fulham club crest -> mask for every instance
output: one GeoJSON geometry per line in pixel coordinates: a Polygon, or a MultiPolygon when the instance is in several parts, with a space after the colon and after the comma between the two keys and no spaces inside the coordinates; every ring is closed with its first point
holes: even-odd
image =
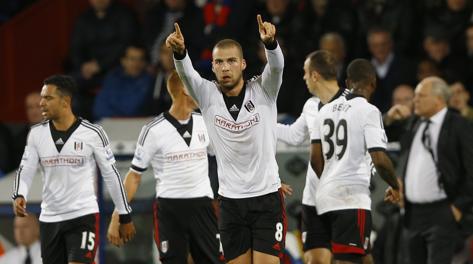
{"type": "Polygon", "coordinates": [[[74,150],[78,151],[82,151],[83,147],[83,142],[74,142],[74,150]]]}
{"type": "Polygon", "coordinates": [[[250,111],[250,113],[254,111],[255,107],[251,100],[249,100],[244,106],[249,113],[250,111]]]}
{"type": "Polygon", "coordinates": [[[161,244],[161,250],[164,254],[165,253],[168,251],[168,241],[166,240],[167,241],[162,241],[161,244]]]}

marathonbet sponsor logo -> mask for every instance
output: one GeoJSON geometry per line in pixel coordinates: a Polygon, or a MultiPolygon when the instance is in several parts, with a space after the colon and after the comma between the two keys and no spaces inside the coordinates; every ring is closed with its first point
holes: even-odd
{"type": "Polygon", "coordinates": [[[173,152],[166,155],[165,157],[167,161],[177,162],[181,161],[198,160],[204,159],[208,156],[207,155],[206,149],[199,149],[197,150],[189,151],[173,152]]]}
{"type": "Polygon", "coordinates": [[[82,166],[85,162],[85,157],[83,156],[53,156],[51,157],[45,157],[41,158],[41,165],[44,167],[48,167],[67,166],[82,166]]]}
{"type": "Polygon", "coordinates": [[[260,119],[259,114],[255,114],[250,117],[245,121],[237,123],[231,120],[230,120],[218,115],[215,116],[214,124],[218,127],[222,128],[231,132],[235,132],[236,133],[244,131],[259,123],[260,119]]]}

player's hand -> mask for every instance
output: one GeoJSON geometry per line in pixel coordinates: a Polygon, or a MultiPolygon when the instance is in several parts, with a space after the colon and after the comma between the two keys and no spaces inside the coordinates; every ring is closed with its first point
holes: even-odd
{"type": "Polygon", "coordinates": [[[184,38],[181,32],[179,25],[176,23],[174,23],[175,31],[168,36],[166,40],[166,45],[167,47],[172,49],[173,52],[182,55],[186,54],[185,53],[185,45],[184,38]]]}
{"type": "Polygon", "coordinates": [[[107,233],[107,237],[109,242],[114,245],[118,247],[122,246],[124,244],[122,239],[120,237],[120,226],[118,213],[114,212],[110,221],[109,227],[107,233]]]}
{"type": "Polygon", "coordinates": [[[403,199],[401,190],[395,190],[391,187],[387,187],[389,188],[385,191],[385,195],[384,200],[385,202],[389,202],[395,204],[396,204],[402,208],[403,206],[403,199]]]}
{"type": "Polygon", "coordinates": [[[281,189],[284,199],[287,196],[291,196],[293,194],[293,190],[290,185],[283,183],[281,183],[281,189]]]}
{"type": "Polygon", "coordinates": [[[24,217],[28,215],[26,209],[26,202],[25,198],[21,197],[17,197],[13,202],[13,210],[15,215],[17,216],[24,217]]]}
{"type": "Polygon", "coordinates": [[[462,213],[456,206],[452,204],[451,207],[452,213],[454,217],[454,218],[457,223],[461,221],[462,217],[462,213]]]}
{"type": "Polygon", "coordinates": [[[263,22],[260,14],[257,15],[258,26],[260,37],[263,43],[266,45],[273,43],[275,40],[276,29],[274,25],[268,22],[263,22]]]}
{"type": "Polygon", "coordinates": [[[124,241],[122,242],[126,243],[132,239],[136,233],[136,231],[133,222],[129,222],[131,223],[124,224],[120,224],[119,228],[120,238],[124,241]]]}

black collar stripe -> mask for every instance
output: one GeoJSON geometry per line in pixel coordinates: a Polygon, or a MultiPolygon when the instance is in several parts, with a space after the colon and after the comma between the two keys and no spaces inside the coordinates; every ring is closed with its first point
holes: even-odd
{"type": "Polygon", "coordinates": [[[193,117],[191,113],[189,121],[188,123],[183,125],[177,120],[168,112],[164,112],[164,117],[174,126],[186,143],[189,147],[192,138],[193,122],[193,117]],[[190,137],[184,137],[184,135],[187,131],[190,135],[190,137]]]}

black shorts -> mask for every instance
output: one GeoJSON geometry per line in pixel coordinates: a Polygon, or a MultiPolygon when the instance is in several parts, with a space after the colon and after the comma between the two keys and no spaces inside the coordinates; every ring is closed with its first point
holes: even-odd
{"type": "Polygon", "coordinates": [[[302,221],[301,225],[302,229],[302,234],[303,250],[306,251],[313,249],[320,248],[325,248],[330,249],[330,235],[328,227],[323,223],[321,217],[317,213],[316,206],[310,206],[302,204],[302,221]]]}
{"type": "Polygon", "coordinates": [[[65,221],[50,223],[40,222],[40,230],[41,252],[43,263],[54,264],[62,264],[70,262],[89,263],[94,263],[95,255],[99,239],[99,213],[95,214],[92,214],[65,221]]]}
{"type": "Polygon", "coordinates": [[[335,259],[338,260],[350,261],[356,263],[361,262],[361,257],[369,254],[370,248],[371,220],[371,213],[369,210],[359,209],[346,209],[342,210],[332,211],[319,215],[322,221],[329,231],[330,237],[331,249],[335,259]]]}
{"type": "Polygon", "coordinates": [[[160,260],[164,263],[186,263],[189,251],[195,263],[223,263],[223,258],[222,249],[218,232],[216,214],[210,198],[206,197],[200,198],[177,199],[165,198],[159,198],[155,201],[153,213],[155,241],[160,254],[160,260]]]}
{"type": "Polygon", "coordinates": [[[282,258],[285,245],[285,239],[287,228],[287,224],[284,201],[281,191],[260,196],[248,198],[234,199],[220,197],[220,211],[219,226],[225,259],[231,260],[243,254],[250,249],[282,258]]]}

